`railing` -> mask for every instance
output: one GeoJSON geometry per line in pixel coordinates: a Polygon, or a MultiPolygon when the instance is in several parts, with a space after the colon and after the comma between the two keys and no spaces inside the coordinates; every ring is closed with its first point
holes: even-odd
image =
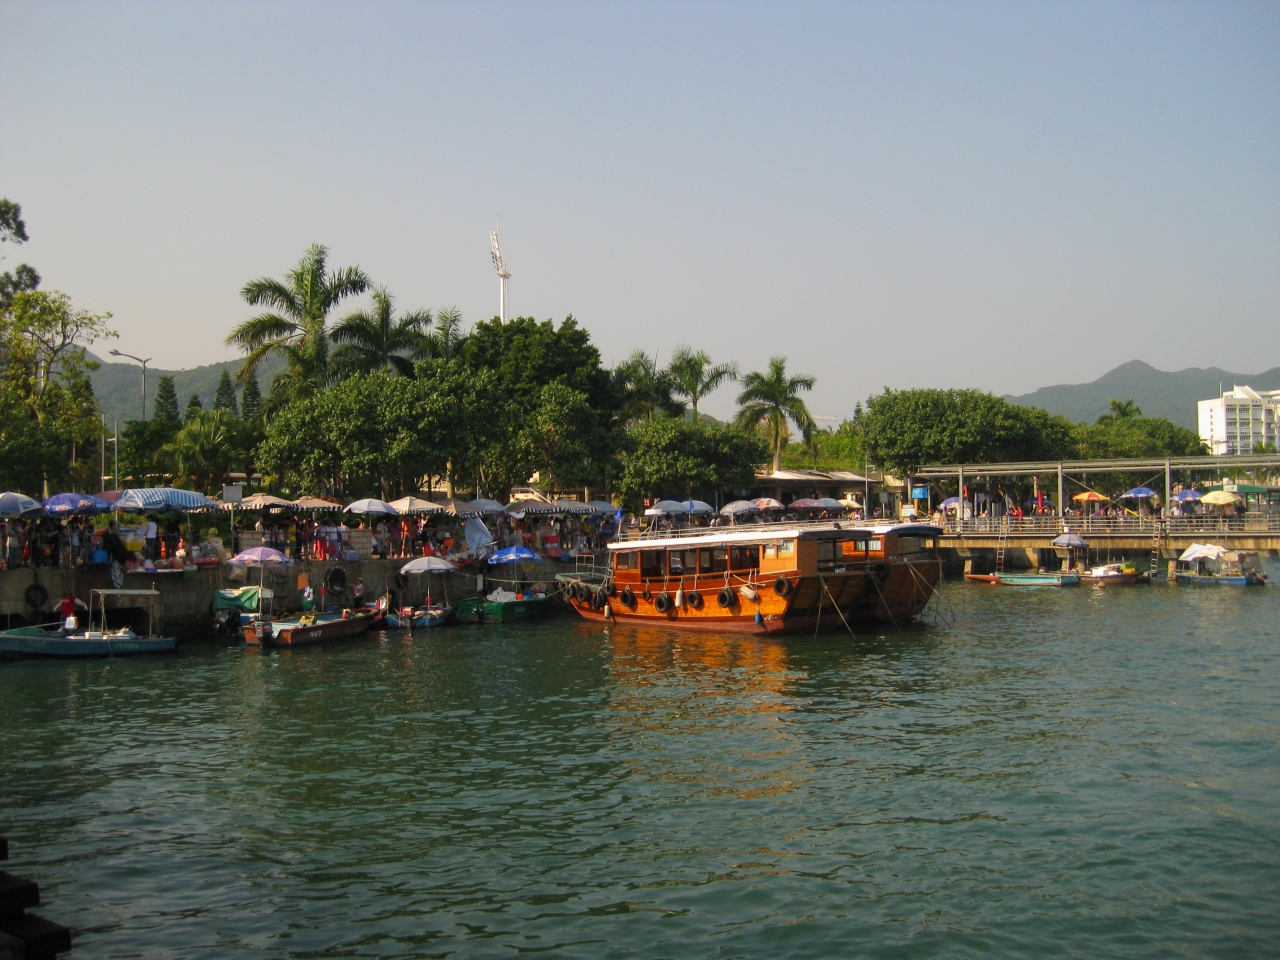
{"type": "MultiPolygon", "coordinates": [[[[767,539],[784,531],[796,530],[841,529],[845,530],[866,529],[894,524],[893,520],[883,519],[857,520],[838,519],[801,521],[779,521],[759,523],[725,525],[713,527],[696,527],[629,529],[623,531],[619,539],[624,542],[695,537],[709,537],[746,534],[767,539]]],[[[918,520],[905,520],[898,522],[903,525],[922,523],[928,525],[935,525],[931,519],[925,518],[918,520]]]]}
{"type": "Polygon", "coordinates": [[[1100,535],[1130,535],[1153,536],[1159,527],[1170,537],[1199,534],[1280,534],[1280,516],[1255,515],[1235,518],[1191,517],[1160,519],[1152,517],[1074,517],[980,518],[961,521],[949,520],[944,524],[947,535],[961,535],[998,536],[1007,529],[1011,536],[1025,535],[1030,536],[1042,535],[1053,537],[1065,532],[1100,535]]]}

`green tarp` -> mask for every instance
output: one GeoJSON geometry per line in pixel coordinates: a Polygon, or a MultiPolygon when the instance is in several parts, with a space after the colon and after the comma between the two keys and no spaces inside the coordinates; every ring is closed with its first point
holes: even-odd
{"type": "Polygon", "coordinates": [[[237,609],[251,612],[257,611],[259,603],[259,586],[247,586],[239,589],[223,589],[215,591],[213,610],[237,609]]]}

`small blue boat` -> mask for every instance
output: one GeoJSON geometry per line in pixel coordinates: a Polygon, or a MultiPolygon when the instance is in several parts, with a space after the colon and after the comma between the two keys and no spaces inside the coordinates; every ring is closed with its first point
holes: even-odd
{"type": "Polygon", "coordinates": [[[426,629],[446,625],[451,615],[450,609],[446,607],[432,607],[387,614],[385,622],[387,627],[393,629],[426,629]]]}
{"type": "Polygon", "coordinates": [[[1262,569],[1259,556],[1256,552],[1244,550],[1231,550],[1216,544],[1193,544],[1178,558],[1172,578],[1179,584],[1247,586],[1267,585],[1267,575],[1262,569]]]}
{"type": "Polygon", "coordinates": [[[965,574],[965,580],[981,582],[1004,586],[1052,586],[1056,587],[1067,586],[1077,586],[1081,583],[1079,574],[1072,572],[1060,573],[1007,573],[985,574],[965,574]]]}
{"type": "Polygon", "coordinates": [[[155,618],[155,607],[160,592],[153,590],[90,590],[89,628],[70,630],[54,624],[32,626],[0,631],[0,657],[57,657],[61,658],[106,657],[172,652],[176,647],[176,637],[140,636],[128,628],[111,631],[105,630],[106,598],[127,599],[147,599],[149,634],[155,618]],[[92,627],[95,609],[99,612],[97,630],[92,627]]]}

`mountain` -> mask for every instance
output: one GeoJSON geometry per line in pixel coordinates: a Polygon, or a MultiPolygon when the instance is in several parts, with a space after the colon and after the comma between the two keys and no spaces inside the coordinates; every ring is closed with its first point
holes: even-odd
{"type": "MultiPolygon", "coordinates": [[[[90,374],[94,391],[109,423],[117,418],[123,421],[139,418],[141,406],[141,367],[133,362],[111,362],[90,354],[101,366],[90,374]]],[[[233,378],[241,363],[240,359],[182,370],[147,368],[147,416],[153,416],[155,395],[159,378],[166,374],[174,377],[180,415],[184,411],[191,393],[199,394],[206,410],[210,409],[223,370],[227,370],[233,378]]],[[[258,374],[259,383],[263,394],[267,393],[272,377],[284,367],[282,361],[271,358],[260,366],[258,374]]]]}
{"type": "Polygon", "coordinates": [[[1190,368],[1173,372],[1161,371],[1138,359],[1115,368],[1093,382],[1085,384],[1064,384],[1044,387],[1025,395],[1004,397],[1012,403],[1041,408],[1052,413],[1061,413],[1074,422],[1092,422],[1109,410],[1109,399],[1133,399],[1141,409],[1144,416],[1166,418],[1181,426],[1197,430],[1197,401],[1219,397],[1219,387],[1228,389],[1237,384],[1264,390],[1280,389],[1280,367],[1256,374],[1242,374],[1215,368],[1190,368]]]}

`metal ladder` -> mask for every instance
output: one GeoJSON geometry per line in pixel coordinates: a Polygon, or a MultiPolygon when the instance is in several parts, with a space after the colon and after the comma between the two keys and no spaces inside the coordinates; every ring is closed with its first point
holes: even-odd
{"type": "Polygon", "coordinates": [[[1002,519],[1002,526],[1000,538],[998,542],[996,562],[996,574],[1004,574],[1004,564],[1008,538],[1009,534],[1009,519],[1007,513],[1002,519]]]}
{"type": "Polygon", "coordinates": [[[1160,521],[1155,521],[1151,551],[1150,568],[1149,576],[1152,581],[1156,580],[1160,575],[1160,566],[1163,541],[1162,532],[1162,525],[1160,521]]]}

